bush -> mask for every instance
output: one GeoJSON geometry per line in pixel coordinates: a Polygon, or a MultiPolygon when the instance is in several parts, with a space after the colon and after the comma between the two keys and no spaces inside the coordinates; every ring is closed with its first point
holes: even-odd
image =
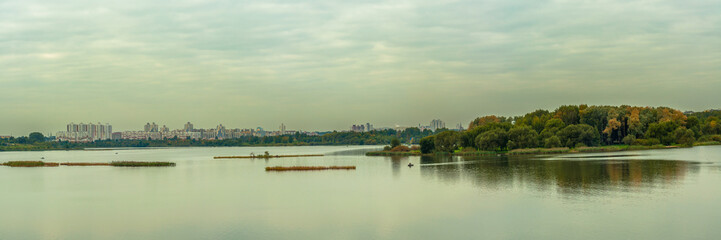
{"type": "Polygon", "coordinates": [[[435,146],[434,141],[435,143],[435,137],[433,136],[429,136],[422,138],[420,141],[420,147],[421,153],[423,153],[425,154],[433,152],[435,150],[435,146]]]}
{"type": "Polygon", "coordinates": [[[391,147],[389,146],[384,146],[383,151],[390,151],[391,149],[391,147]]]}
{"type": "Polygon", "coordinates": [[[400,145],[400,140],[398,138],[394,138],[391,140],[390,147],[393,148],[394,148],[400,145]]]}
{"type": "Polygon", "coordinates": [[[400,145],[395,147],[390,150],[392,152],[409,152],[410,150],[410,148],[406,146],[400,145]]]}
{"type": "Polygon", "coordinates": [[[678,127],[673,133],[673,134],[675,138],[675,143],[678,144],[685,146],[692,146],[695,141],[694,132],[691,130],[687,129],[684,127],[678,127]]]}
{"type": "Polygon", "coordinates": [[[636,137],[633,135],[627,135],[627,136],[623,138],[622,142],[627,145],[632,145],[636,141],[636,137]]]}
{"type": "Polygon", "coordinates": [[[634,146],[635,145],[652,146],[661,144],[660,140],[655,138],[652,138],[648,139],[638,139],[634,142],[634,146]]]}
{"type": "Polygon", "coordinates": [[[538,133],[529,126],[525,126],[521,127],[515,127],[508,131],[508,140],[509,138],[508,145],[509,149],[530,148],[537,147],[538,143],[537,141],[538,137],[538,133]]]}
{"type": "Polygon", "coordinates": [[[544,142],[544,147],[547,148],[555,148],[562,147],[562,144],[559,137],[557,136],[552,136],[550,137],[545,139],[544,142]]]}
{"type": "Polygon", "coordinates": [[[506,131],[502,129],[495,129],[488,131],[484,132],[477,136],[476,140],[476,144],[480,150],[492,151],[497,150],[501,150],[505,149],[508,142],[508,135],[506,131]]]}

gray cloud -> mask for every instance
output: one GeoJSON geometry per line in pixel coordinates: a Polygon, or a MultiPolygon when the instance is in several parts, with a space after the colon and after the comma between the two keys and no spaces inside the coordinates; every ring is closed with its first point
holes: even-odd
{"type": "Polygon", "coordinates": [[[550,109],[565,103],[660,105],[693,110],[718,108],[721,70],[721,5],[716,1],[690,1],[652,0],[630,1],[196,1],[102,1],[7,1],[0,2],[0,134],[26,134],[31,130],[56,131],[69,121],[108,121],[118,129],[137,129],[147,121],[157,121],[178,129],[186,120],[208,128],[220,123],[233,127],[274,127],[284,121],[291,128],[312,130],[343,129],[352,123],[371,122],[379,126],[412,125],[440,117],[450,124],[466,123],[476,116],[490,114],[517,115],[539,108],[550,109]]]}

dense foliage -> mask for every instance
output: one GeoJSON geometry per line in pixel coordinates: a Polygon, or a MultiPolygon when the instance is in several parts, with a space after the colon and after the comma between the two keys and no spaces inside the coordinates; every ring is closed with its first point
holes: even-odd
{"type": "Polygon", "coordinates": [[[668,145],[691,146],[698,142],[721,144],[721,110],[714,110],[685,114],[678,110],[666,107],[601,106],[567,105],[558,107],[555,111],[539,110],[520,116],[512,117],[486,116],[477,118],[470,123],[467,131],[456,133],[443,133],[435,135],[434,141],[421,141],[421,148],[424,153],[433,152],[452,152],[462,148],[465,152],[469,148],[486,151],[501,151],[531,148],[552,148],[565,147],[572,148],[614,145],[668,145]]]}

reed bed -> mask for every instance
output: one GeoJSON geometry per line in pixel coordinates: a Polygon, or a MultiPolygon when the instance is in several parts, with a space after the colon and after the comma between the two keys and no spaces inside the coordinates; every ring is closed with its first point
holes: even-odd
{"type": "Polygon", "coordinates": [[[65,166],[111,166],[111,164],[109,163],[90,163],[70,162],[66,162],[64,163],[60,163],[60,165],[65,166]]]}
{"type": "Polygon", "coordinates": [[[266,158],[274,158],[295,157],[316,157],[325,156],[322,154],[309,154],[305,155],[264,155],[244,156],[215,156],[214,159],[232,159],[236,158],[245,159],[266,158]]]}
{"type": "Polygon", "coordinates": [[[11,161],[1,164],[6,166],[13,167],[56,167],[60,165],[58,163],[54,163],[38,161],[11,161]]]}
{"type": "Polygon", "coordinates": [[[175,163],[169,162],[145,162],[125,161],[115,161],[117,162],[112,162],[108,165],[115,167],[170,167],[175,166],[175,163]]]}
{"type": "Polygon", "coordinates": [[[354,166],[298,166],[286,167],[276,166],[274,167],[266,167],[265,170],[268,171],[307,171],[328,170],[354,170],[357,168],[354,166]]]}

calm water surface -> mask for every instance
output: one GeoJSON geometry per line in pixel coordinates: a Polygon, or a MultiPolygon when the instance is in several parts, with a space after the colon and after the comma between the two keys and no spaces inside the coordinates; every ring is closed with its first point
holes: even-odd
{"type": "Polygon", "coordinates": [[[49,162],[171,161],[178,165],[171,168],[116,168],[112,167],[0,168],[0,239],[699,239],[721,239],[721,146],[616,153],[555,155],[532,158],[366,157],[362,146],[318,147],[258,147],[134,149],[94,151],[0,152],[0,162],[44,159],[49,162]],[[258,154],[267,150],[272,154],[327,154],[323,157],[260,160],[238,159],[213,160],[212,156],[258,154]],[[264,172],[266,166],[295,166],[356,165],[356,171],[264,172]],[[416,164],[413,168],[406,167],[409,162],[416,164]]]}

